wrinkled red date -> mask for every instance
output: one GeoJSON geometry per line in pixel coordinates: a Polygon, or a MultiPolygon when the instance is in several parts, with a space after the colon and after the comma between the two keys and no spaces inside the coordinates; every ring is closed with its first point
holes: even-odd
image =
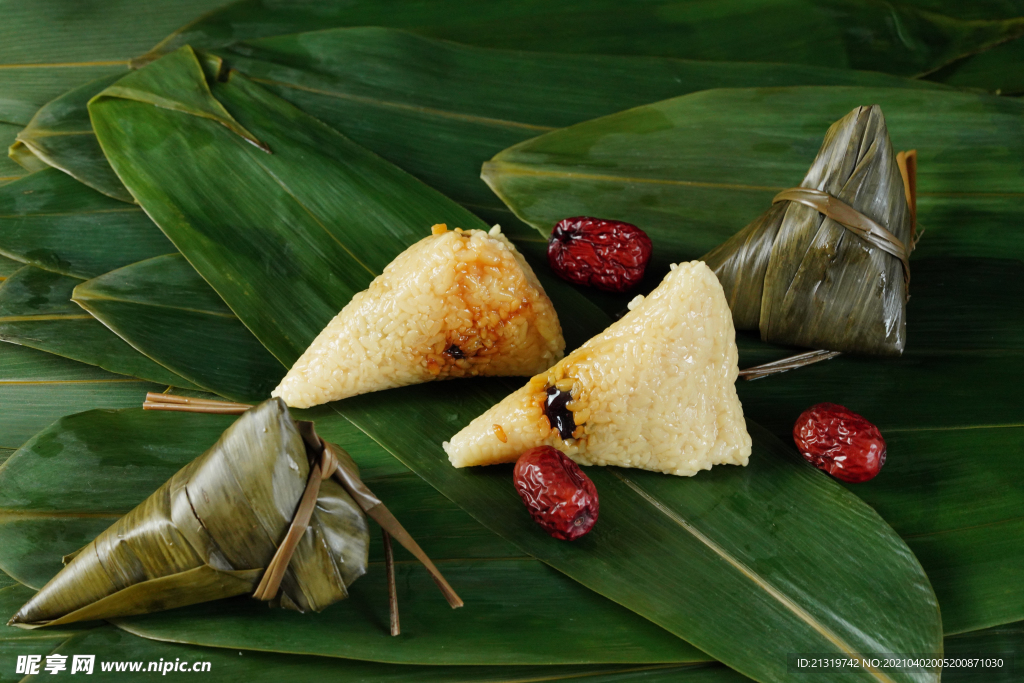
{"type": "Polygon", "coordinates": [[[856,484],[876,477],[886,460],[886,444],[877,427],[863,417],[840,405],[829,403],[822,403],[813,406],[800,415],[793,428],[793,437],[798,449],[804,458],[820,469],[841,480],[856,484]]]}
{"type": "Polygon", "coordinates": [[[624,292],[636,286],[641,280],[652,251],[651,239],[636,226],[623,222],[584,217],[574,217],[562,220],[555,227],[550,237],[548,247],[548,259],[553,270],[563,279],[576,284],[592,286],[606,291],[624,292]]]}
{"type": "Polygon", "coordinates": [[[597,521],[599,509],[598,496],[593,482],[580,470],[579,466],[556,449],[549,446],[540,446],[528,450],[519,457],[514,470],[514,485],[534,521],[540,525],[548,534],[557,539],[572,541],[588,533],[597,521]]]}

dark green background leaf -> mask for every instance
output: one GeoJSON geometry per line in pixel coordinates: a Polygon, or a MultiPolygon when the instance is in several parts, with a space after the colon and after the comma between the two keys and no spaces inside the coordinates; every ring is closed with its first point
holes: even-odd
{"type": "Polygon", "coordinates": [[[658,263],[698,257],[743,228],[767,208],[776,192],[799,184],[816,154],[827,127],[858,105],[880,104],[895,149],[918,149],[918,217],[927,232],[913,256],[993,256],[1024,253],[1024,232],[1006,227],[1024,222],[1024,104],[1012,99],[953,92],[833,87],[795,88],[715,90],[698,93],[642,107],[556,131],[512,147],[484,165],[483,177],[518,215],[547,235],[556,221],[567,216],[592,215],[628,221],[642,227],[654,239],[658,263]]]}
{"type": "Polygon", "coordinates": [[[149,47],[179,25],[223,4],[223,0],[166,0],[154,5],[126,0],[106,0],[85,5],[79,0],[3,0],[0,6],[3,21],[0,25],[0,114],[0,184],[25,175],[27,171],[2,153],[15,141],[16,133],[26,125],[39,107],[70,89],[105,75],[126,72],[129,60],[149,47]]]}
{"type": "Polygon", "coordinates": [[[25,441],[60,417],[92,408],[122,408],[141,405],[148,391],[163,391],[164,386],[113,374],[98,368],[11,343],[0,343],[0,421],[0,448],[19,448],[25,441]]]}
{"type": "Polygon", "coordinates": [[[0,254],[10,259],[69,276],[86,279],[143,259],[175,251],[174,247],[139,207],[127,205],[98,193],[57,170],[47,169],[0,187],[0,254]]]}
{"type": "Polygon", "coordinates": [[[0,287],[0,340],[11,342],[100,367],[111,372],[188,389],[197,389],[194,385],[138,352],[71,300],[72,291],[81,280],[29,266],[25,266],[7,279],[0,287]]]}
{"type": "MultiPolygon", "coordinates": [[[[464,228],[486,228],[485,224],[458,205],[275,96],[235,75],[227,82],[214,82],[213,90],[238,122],[274,151],[269,155],[214,121],[132,100],[100,95],[89,107],[97,134],[115,170],[163,231],[254,334],[280,361],[289,367],[351,297],[366,287],[400,251],[428,234],[430,225],[440,222],[464,228]]],[[[133,87],[159,92],[165,80],[188,77],[203,79],[191,52],[179,51],[130,76],[133,87]]]]}
{"type": "MultiPolygon", "coordinates": [[[[703,89],[723,87],[803,85],[870,85],[880,87],[938,87],[930,83],[874,73],[796,65],[691,61],[664,58],[535,53],[477,48],[383,28],[354,28],[310,32],[243,43],[217,50],[230,65],[285,99],[473,210],[485,209],[512,228],[502,206],[479,178],[479,165],[506,147],[547,131],[620,110],[703,89]]],[[[131,201],[131,197],[109,167],[94,136],[76,133],[91,130],[86,103],[115,79],[107,77],[71,92],[45,105],[18,137],[52,164],[107,195],[131,201]]]]}
{"type": "Polygon", "coordinates": [[[258,401],[266,398],[284,375],[286,370],[260,343],[179,253],[154,258],[119,269],[79,285],[74,289],[73,300],[138,350],[183,377],[217,394],[237,401],[258,401]]]}
{"type": "MultiPolygon", "coordinates": [[[[626,605],[756,680],[785,680],[785,664],[771,652],[827,652],[885,646],[900,651],[937,651],[941,646],[941,627],[931,588],[909,550],[869,508],[809,466],[799,466],[797,455],[752,423],[755,450],[746,468],[720,467],[694,478],[674,478],[642,471],[593,468],[587,470],[601,494],[601,519],[592,532],[571,545],[553,541],[519,511],[522,503],[508,486],[509,467],[453,469],[439,447],[427,451],[422,442],[440,443],[502,396],[508,384],[495,381],[486,391],[480,383],[422,385],[357,397],[333,404],[337,410],[490,529],[601,594],[626,605]],[[417,418],[415,431],[389,429],[396,419],[408,420],[414,405],[417,418]],[[765,626],[756,639],[734,637],[747,630],[752,620],[765,626]],[[832,552],[837,545],[845,549],[841,556],[832,552]]],[[[938,680],[935,674],[903,672],[907,680],[938,680]]]]}
{"type": "Polygon", "coordinates": [[[490,47],[574,53],[651,55],[707,60],[782,62],[879,71],[904,75],[927,73],[961,56],[981,50],[1024,33],[1024,19],[1016,18],[999,21],[961,21],[898,3],[840,0],[720,0],[714,3],[681,3],[670,0],[625,3],[620,0],[580,0],[556,3],[528,0],[514,3],[486,4],[465,0],[412,4],[383,0],[369,4],[331,4],[308,0],[282,5],[272,0],[241,0],[181,28],[160,44],[161,52],[187,44],[203,48],[223,45],[236,40],[345,26],[373,25],[412,29],[424,35],[490,47]]]}
{"type": "MultiPolygon", "coordinates": [[[[118,621],[127,630],[148,637],[241,649],[304,653],[406,663],[520,664],[587,662],[670,662],[702,660],[707,657],[673,636],[545,566],[489,532],[353,428],[337,422],[323,431],[326,438],[337,439],[362,466],[364,479],[425,548],[467,603],[465,608],[453,612],[436,591],[427,572],[404,552],[398,554],[403,636],[393,639],[387,632],[387,593],[379,542],[372,543],[370,572],[351,587],[351,599],[314,615],[272,610],[250,599],[233,600],[118,621]]],[[[135,411],[94,411],[65,418],[31,440],[0,472],[0,566],[20,580],[37,588],[60,568],[60,556],[84,545],[217,439],[234,417],[135,411]]]]}

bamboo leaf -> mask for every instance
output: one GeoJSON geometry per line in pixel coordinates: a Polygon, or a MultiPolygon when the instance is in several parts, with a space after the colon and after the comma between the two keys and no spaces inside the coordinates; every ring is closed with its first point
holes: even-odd
{"type": "Polygon", "coordinates": [[[1024,40],[1016,38],[979,53],[962,58],[930,75],[928,79],[952,86],[967,88],[979,88],[1003,95],[1018,95],[1024,92],[1024,79],[1014,67],[1024,59],[1024,40]]]}
{"type": "MultiPolygon", "coordinates": [[[[83,84],[54,99],[39,109],[25,127],[18,134],[11,151],[11,156],[32,155],[40,162],[69,174],[80,182],[115,199],[130,203],[135,202],[107,163],[88,119],[87,104],[90,98],[122,77],[124,73],[118,73],[83,84]]],[[[31,162],[21,159],[20,163],[28,169],[31,162]]]]}
{"type": "MultiPolygon", "coordinates": [[[[506,147],[546,131],[643,104],[706,88],[775,85],[864,85],[921,88],[934,84],[875,73],[795,65],[693,61],[663,58],[529,53],[466,46],[389,29],[363,27],[320,31],[241,43],[218,50],[228,63],[268,89],[459,202],[473,208],[503,209],[479,178],[479,165],[506,147]]],[[[92,129],[85,104],[116,78],[99,79],[46,104],[19,135],[19,141],[48,163],[106,194],[127,201],[133,201],[107,163],[94,136],[78,134],[92,129]]]]}
{"type": "MultiPolygon", "coordinates": [[[[522,513],[505,467],[455,469],[441,456],[422,447],[423,440],[438,443],[504,394],[499,389],[423,385],[383,394],[366,395],[334,404],[341,414],[379,441],[384,447],[493,531],[596,591],[631,608],[755,680],[785,680],[785,666],[770,653],[864,651],[873,647],[934,651],[941,647],[941,628],[931,589],[911,552],[867,506],[809,467],[795,466],[796,456],[756,425],[749,425],[755,444],[748,468],[720,468],[688,480],[644,472],[597,468],[588,470],[602,497],[601,519],[590,534],[571,545],[554,542],[522,513]],[[384,424],[414,406],[424,422],[414,435],[385,430],[384,424]],[[755,640],[735,641],[724,634],[741,632],[751,618],[774,625],[755,640]],[[827,542],[818,533],[822,527],[830,529],[827,542]],[[825,548],[844,547],[838,556],[825,548]],[[857,595],[855,609],[847,598],[857,595]]],[[[912,680],[937,679],[937,673],[919,670],[902,672],[912,680]]],[[[875,680],[874,674],[860,672],[864,680],[875,680]]]]}
{"type": "Polygon", "coordinates": [[[285,369],[258,341],[179,253],[157,257],[116,270],[76,286],[71,299],[140,352],[193,383],[233,400],[256,401],[266,398],[284,375],[285,369]]]}
{"type": "MultiPolygon", "coordinates": [[[[98,78],[127,71],[130,59],[149,47],[177,26],[223,4],[220,0],[170,0],[152,8],[129,0],[110,0],[92,5],[84,12],[78,0],[6,0],[3,5],[4,20],[0,30],[0,143],[0,152],[15,144],[15,136],[41,106],[71,89],[98,78]]],[[[12,159],[0,155],[0,184],[25,175],[27,171],[12,159]]],[[[13,155],[26,160],[23,150],[14,150],[13,155]]]]}
{"type": "Polygon", "coordinates": [[[1003,658],[1007,665],[999,671],[966,666],[946,669],[943,679],[946,683],[1011,683],[1019,679],[1021,668],[1021,654],[1024,650],[1024,621],[1012,624],[946,638],[946,656],[969,658],[981,654],[1003,658]]]}
{"type": "Polygon", "coordinates": [[[808,2],[767,0],[682,4],[666,0],[642,3],[625,3],[606,0],[552,4],[533,2],[494,6],[459,0],[411,6],[392,2],[352,5],[306,2],[281,5],[270,0],[241,0],[189,23],[161,42],[154,52],[163,53],[187,44],[206,49],[239,40],[343,26],[370,25],[412,29],[423,35],[490,47],[574,53],[653,55],[694,59],[781,62],[880,71],[910,76],[929,72],[963,55],[977,52],[1023,33],[1022,19],[965,21],[901,4],[831,0],[808,2]]]}
{"type": "MultiPolygon", "coordinates": [[[[474,215],[290,105],[236,75],[225,82],[215,82],[210,86],[236,120],[274,152],[268,154],[216,122],[140,101],[100,94],[89,107],[103,149],[121,178],[162,230],[264,345],[285,365],[290,366],[327,322],[399,252],[425,235],[428,227],[438,221],[465,228],[486,228],[474,215]],[[118,122],[134,121],[129,129],[118,122]],[[241,188],[235,179],[247,178],[241,188]],[[287,293],[279,285],[289,281],[287,293]]],[[[132,78],[132,87],[158,89],[165,70],[173,77],[185,69],[197,80],[203,77],[192,51],[186,48],[118,82],[123,86],[132,78]]]]}
{"type": "MultiPolygon", "coordinates": [[[[117,621],[125,630],[152,638],[225,647],[411,663],[506,664],[591,662],[671,662],[707,660],[705,656],[682,641],[537,562],[484,529],[412,473],[368,475],[374,468],[395,467],[394,459],[351,427],[334,425],[329,438],[345,437],[341,444],[362,464],[364,478],[404,523],[458,587],[467,607],[453,612],[433,589],[429,575],[403,554],[398,557],[403,636],[395,639],[387,633],[387,593],[379,544],[371,548],[371,571],[350,587],[351,598],[315,615],[271,610],[249,599],[231,600],[117,621]],[[507,647],[512,633],[517,647],[507,647]]],[[[234,417],[133,411],[93,411],[63,419],[31,440],[0,472],[0,565],[23,582],[38,587],[60,568],[60,555],[78,549],[215,441],[234,417]]]]}
{"type": "MultiPolygon", "coordinates": [[[[756,466],[740,472],[703,474],[699,482],[630,474],[626,482],[609,472],[594,473],[603,498],[602,531],[581,545],[559,546],[529,522],[503,472],[473,473],[453,470],[437,450],[423,449],[424,442],[438,444],[505,393],[508,384],[439,383],[356,398],[339,406],[354,423],[487,526],[580,581],[690,641],[726,663],[761,680],[780,680],[785,669],[772,652],[891,648],[895,651],[934,651],[942,646],[937,606],[926,578],[902,541],[870,509],[814,471],[786,463],[783,448],[762,433],[756,466]],[[773,515],[781,501],[819,500],[818,518],[856,550],[849,559],[859,570],[851,575],[794,514],[783,520],[773,515]],[[771,545],[771,555],[799,553],[801,563],[765,561],[755,537],[770,531],[792,551],[771,545]],[[753,642],[726,635],[742,632],[751,609],[770,627],[753,642]],[[711,505],[708,496],[718,499],[736,496],[736,506],[766,515],[738,523],[727,505],[711,505]],[[711,524],[696,535],[679,532],[681,526],[711,524]],[[857,609],[838,595],[857,595],[857,609]],[[791,574],[796,565],[809,569],[805,577],[791,574]],[[393,429],[415,418],[416,429],[393,429]],[[857,540],[875,538],[870,550],[857,540]],[[819,579],[837,577],[842,587],[819,579]],[[759,477],[756,491],[746,477],[759,477]]],[[[324,226],[346,226],[336,232],[374,273],[404,246],[394,233],[440,212],[453,212],[452,204],[300,114],[238,76],[209,86],[235,119],[274,151],[269,157],[215,123],[133,101],[100,96],[89,105],[95,128],[108,157],[133,194],[241,317],[245,300],[258,288],[263,309],[275,312],[247,324],[265,344],[287,332],[310,341],[320,329],[295,302],[308,303],[312,286],[330,285],[344,304],[352,285],[324,282],[328,266],[312,266],[331,245],[320,247],[324,226]],[[275,212],[291,236],[290,253],[274,250],[274,264],[292,291],[284,292],[266,281],[267,257],[250,246],[277,228],[238,218],[240,211],[275,212]],[[385,195],[406,213],[381,222],[391,229],[371,245],[363,241],[365,218],[386,215],[377,197],[385,195]],[[218,273],[252,274],[248,292],[217,281],[218,273]],[[328,199],[359,197],[363,207],[362,223],[350,218],[349,207],[328,199]],[[341,175],[320,153],[345,161],[351,175],[341,175]],[[221,183],[223,163],[246,182],[221,183]],[[291,191],[286,203],[265,204],[283,186],[291,191]],[[292,197],[307,197],[309,211],[296,215],[292,197]],[[225,202],[212,205],[193,194],[196,187],[225,202]],[[173,173],[184,163],[191,171],[187,182],[173,173]],[[289,160],[299,150],[306,152],[301,166],[289,160]],[[233,225],[257,225],[238,236],[233,225]],[[323,138],[315,148],[307,139],[315,133],[323,138]],[[311,210],[320,218],[315,226],[308,222],[311,210]],[[353,184],[352,175],[374,182],[353,184]],[[274,183],[266,182],[268,168],[274,173],[274,183]],[[161,163],[172,155],[177,164],[161,163]]],[[[552,294],[566,319],[601,329],[608,321],[580,306],[565,306],[574,292],[563,286],[552,294]]],[[[133,75],[159,82],[162,69],[182,69],[189,52],[178,52],[133,75]]],[[[916,671],[908,679],[935,680],[934,672],[916,671]]]]}
{"type": "MultiPolygon", "coordinates": [[[[360,683],[407,683],[414,681],[432,683],[510,683],[528,680],[561,681],[579,680],[594,683],[634,680],[640,675],[644,681],[681,681],[699,683],[738,683],[746,679],[720,665],[664,665],[516,666],[509,667],[392,665],[308,655],[291,655],[266,652],[229,650],[145,639],[109,625],[30,631],[0,625],[0,658],[13,663],[19,654],[44,656],[53,652],[67,655],[69,664],[74,654],[92,655],[96,657],[90,680],[123,680],[130,671],[125,663],[140,662],[142,672],[147,672],[150,661],[155,665],[154,672],[170,680],[194,676],[193,663],[209,662],[209,672],[221,680],[227,678],[249,681],[281,681],[282,675],[317,680],[337,678],[360,683]],[[181,671],[163,671],[163,662],[183,664],[181,671]],[[119,672],[115,667],[115,662],[125,668],[119,672]]],[[[8,590],[0,590],[0,614],[11,614],[32,595],[31,589],[14,585],[8,590]]]]}
{"type": "MultiPolygon", "coordinates": [[[[146,640],[116,629],[92,631],[69,641],[59,650],[69,655],[76,653],[97,653],[97,662],[131,660],[145,663],[163,661],[210,662],[210,670],[219,676],[239,674],[239,680],[277,682],[284,676],[295,676],[309,680],[328,680],[337,679],[362,683],[405,683],[411,681],[427,683],[514,683],[521,681],[578,681],[582,683],[611,683],[641,679],[653,683],[669,682],[696,683],[740,683],[747,680],[723,666],[634,665],[630,666],[548,667],[414,666],[388,665],[305,655],[288,655],[206,648],[146,640]]],[[[97,672],[97,680],[124,680],[124,674],[97,672]]],[[[178,674],[179,679],[194,678],[195,673],[178,674]]]]}
{"type": "Polygon", "coordinates": [[[483,166],[483,177],[519,217],[547,234],[561,217],[592,214],[638,224],[652,236],[659,261],[695,258],[730,237],[769,206],[775,193],[798,184],[818,149],[827,126],[858,105],[877,103],[882,107],[895,149],[918,149],[918,221],[928,231],[914,255],[916,259],[931,256],[1002,256],[1024,250],[1020,231],[1004,229],[1024,219],[1021,210],[1024,104],[1014,100],[967,93],[889,89],[811,87],[803,88],[712,90],[660,102],[553,132],[505,150],[483,166]]]}
{"type": "Polygon", "coordinates": [[[0,187],[0,253],[12,260],[79,279],[87,279],[140,260],[174,251],[174,247],[152,223],[141,209],[104,196],[54,169],[47,169],[0,187]]]}
{"type": "Polygon", "coordinates": [[[0,448],[17,448],[36,433],[62,416],[94,408],[106,409],[139,406],[148,391],[163,391],[163,386],[107,372],[102,369],[10,343],[0,343],[0,406],[0,448]]]}
{"type": "Polygon", "coordinates": [[[5,281],[0,289],[0,339],[97,366],[111,372],[188,389],[197,389],[195,385],[139,353],[71,300],[72,290],[81,280],[26,265],[5,281]]]}
{"type": "Polygon", "coordinates": [[[0,282],[2,282],[19,269],[25,265],[20,262],[0,256],[0,282]]]}

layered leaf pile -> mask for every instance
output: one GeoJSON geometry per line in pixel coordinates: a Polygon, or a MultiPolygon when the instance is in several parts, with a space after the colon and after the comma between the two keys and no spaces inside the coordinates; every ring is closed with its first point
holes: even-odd
{"type": "MultiPolygon", "coordinates": [[[[390,638],[381,546],[374,538],[370,572],[352,586],[352,598],[315,616],[273,611],[242,598],[63,631],[0,629],[1,654],[89,653],[108,660],[204,660],[217,672],[257,680],[293,677],[385,681],[638,680],[712,683],[790,680],[786,652],[1020,653],[1024,598],[1019,454],[1024,443],[1017,389],[1024,322],[1019,211],[1024,143],[1020,102],[961,88],[1013,91],[1024,11],[996,0],[967,8],[946,2],[626,3],[382,3],[172,2],[159,9],[147,31],[124,31],[136,9],[115,1],[84,17],[62,0],[12,4],[0,30],[0,132],[12,158],[0,168],[0,361],[0,601],[10,615],[76,551],[213,442],[232,417],[147,413],[137,409],[146,391],[211,392],[236,401],[261,401],[336,311],[434,223],[481,229],[499,221],[537,270],[560,315],[570,348],[604,328],[630,299],[580,290],[553,278],[544,262],[544,239],[557,219],[593,214],[637,223],[654,239],[655,255],[643,288],[653,288],[671,262],[697,257],[732,235],[802,177],[828,125],[856,105],[881,104],[895,148],[919,150],[919,218],[927,234],[914,255],[907,351],[899,360],[847,357],[738,387],[755,445],[750,465],[682,479],[629,470],[589,470],[602,496],[596,531],[573,544],[555,542],[530,522],[510,484],[510,469],[453,470],[439,444],[519,384],[517,380],[457,380],[358,397],[296,414],[353,454],[365,477],[436,561],[467,603],[451,612],[420,567],[399,548],[397,568],[403,635],[390,638]],[[804,463],[788,443],[794,416],[820,400],[843,403],[878,424],[889,443],[889,463],[874,482],[843,487],[804,463]]],[[[826,674],[821,680],[938,681],[935,668],[826,674]]],[[[741,334],[741,367],[791,353],[741,334]]],[[[942,681],[1014,680],[1013,674],[949,669],[942,681]]]]}

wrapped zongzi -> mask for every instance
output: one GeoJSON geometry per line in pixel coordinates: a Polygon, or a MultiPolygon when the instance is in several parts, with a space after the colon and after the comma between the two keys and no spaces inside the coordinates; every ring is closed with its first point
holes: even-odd
{"type": "Polygon", "coordinates": [[[455,467],[513,462],[527,449],[542,445],[553,446],[583,465],[617,465],[690,476],[719,464],[746,465],[752,449],[736,390],[738,354],[730,312],[718,281],[706,264],[695,262],[676,265],[649,296],[635,298],[626,316],[471,422],[443,446],[455,467]]]}
{"type": "Polygon", "coordinates": [[[450,230],[443,224],[434,226],[433,234],[414,244],[396,258],[366,290],[356,295],[317,337],[273,392],[290,406],[304,408],[360,394],[438,379],[484,375],[529,375],[543,371],[562,357],[565,344],[556,312],[529,265],[496,226],[490,232],[450,230]]]}
{"type": "Polygon", "coordinates": [[[739,233],[702,258],[716,273],[725,291],[737,329],[759,329],[763,340],[782,344],[868,354],[900,355],[906,343],[905,314],[909,281],[909,253],[913,248],[912,176],[905,180],[889,139],[881,109],[877,105],[859,107],[829,128],[817,157],[799,187],[779,193],[769,209],[739,233]]]}
{"type": "MultiPolygon", "coordinates": [[[[13,616],[9,624],[29,628],[140,614],[249,593],[289,609],[318,611],[348,596],[348,586],[366,571],[368,558],[368,527],[364,512],[377,520],[436,573],[436,569],[385,508],[359,480],[356,466],[343,450],[318,438],[311,423],[294,421],[281,399],[271,399],[243,413],[212,447],[176,473],[153,494],[70,558],[65,567],[13,616]]],[[[450,588],[437,573],[438,584],[449,596],[450,588]]]]}

